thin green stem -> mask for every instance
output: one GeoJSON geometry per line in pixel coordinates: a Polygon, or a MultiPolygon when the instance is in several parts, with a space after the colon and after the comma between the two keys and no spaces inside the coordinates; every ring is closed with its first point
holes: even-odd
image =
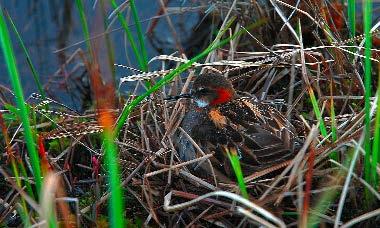
{"type": "Polygon", "coordinates": [[[85,41],[88,51],[90,51],[91,50],[90,35],[87,23],[87,21],[85,13],[84,6],[82,0],[75,0],[76,4],[80,17],[80,19],[82,27],[83,32],[86,42],[85,41]]]}
{"type": "Polygon", "coordinates": [[[45,92],[39,78],[40,78],[32,62],[31,58],[27,49],[18,31],[16,26],[7,11],[5,11],[5,15],[10,23],[12,27],[13,31],[14,31],[21,46],[24,52],[26,59],[28,65],[32,73],[33,77],[34,80],[38,90],[42,97],[45,98],[46,96],[45,92]]]}
{"type": "Polygon", "coordinates": [[[25,179],[24,183],[26,187],[27,191],[30,197],[35,198],[34,191],[33,193],[32,187],[30,183],[27,179],[28,175],[25,167],[23,162],[20,160],[17,162],[22,175],[25,179]]]}
{"type": "MultiPolygon", "coordinates": [[[[138,62],[140,70],[145,71],[144,62],[143,58],[140,53],[134,41],[134,39],[131,32],[125,19],[120,12],[117,12],[117,16],[127,36],[127,38],[130,44],[138,62]]],[[[116,4],[115,0],[111,0],[111,3],[115,10],[117,8],[117,4],[116,4]]]]}
{"type": "Polygon", "coordinates": [[[350,31],[350,36],[353,37],[355,36],[356,28],[356,11],[355,0],[348,0],[348,19],[350,31]]]}
{"type": "Polygon", "coordinates": [[[378,81],[376,97],[377,96],[377,105],[375,121],[374,128],[374,137],[372,147],[372,155],[373,153],[372,162],[372,170],[374,170],[374,175],[372,176],[373,186],[376,189],[378,189],[378,185],[379,185],[377,173],[376,171],[377,165],[379,161],[380,145],[380,72],[378,72],[378,81]]]}
{"type": "Polygon", "coordinates": [[[130,5],[134,22],[136,26],[138,39],[139,41],[140,50],[142,54],[143,71],[148,71],[148,62],[147,53],[144,40],[143,34],[140,21],[138,15],[136,7],[135,2],[134,0],[130,0],[130,5]]]}
{"type": "MultiPolygon", "coordinates": [[[[370,121],[371,123],[370,114],[370,109],[371,103],[370,105],[371,89],[371,62],[370,58],[371,56],[372,38],[370,32],[372,21],[372,0],[365,0],[364,3],[364,22],[365,44],[365,76],[364,80],[365,90],[365,105],[364,109],[365,113],[365,125],[364,129],[365,135],[364,143],[365,155],[365,180],[371,184],[371,172],[375,177],[376,173],[375,169],[372,173],[370,159],[371,155],[370,136],[370,121]]],[[[367,199],[369,202],[369,196],[370,196],[368,191],[366,191],[367,199]]]]}
{"type": "Polygon", "coordinates": [[[239,188],[243,197],[247,199],[249,198],[246,185],[244,181],[244,177],[242,172],[238,154],[235,148],[231,149],[233,150],[227,150],[226,152],[230,161],[236,177],[238,182],[239,188]]]}
{"type": "Polygon", "coordinates": [[[314,92],[310,87],[309,91],[309,95],[312,103],[314,114],[315,114],[317,119],[319,120],[320,124],[320,130],[323,137],[327,137],[327,131],[323,120],[322,115],[319,109],[316,97],[315,96],[314,92]]]}
{"type": "Polygon", "coordinates": [[[120,179],[120,173],[118,161],[118,155],[116,146],[115,146],[112,134],[109,129],[105,129],[103,136],[104,141],[105,157],[107,162],[109,185],[110,183],[110,190],[111,194],[110,197],[110,202],[108,207],[111,218],[111,227],[124,227],[124,215],[123,217],[124,207],[123,192],[121,186],[120,179]]]}
{"type": "MultiPolygon", "coordinates": [[[[337,135],[336,120],[334,102],[333,94],[334,90],[334,80],[331,74],[330,76],[330,98],[330,110],[331,128],[331,132],[332,142],[335,142],[337,139],[337,135]]],[[[336,161],[338,161],[338,153],[335,151],[334,151],[328,156],[332,159],[336,161]]]]}
{"type": "MultiPolygon", "coordinates": [[[[21,206],[20,210],[21,212],[20,214],[23,221],[25,225],[29,225],[30,227],[30,221],[28,216],[28,210],[26,204],[25,199],[21,197],[21,206]]],[[[14,158],[11,158],[11,165],[14,177],[15,177],[16,183],[19,188],[22,188],[21,180],[20,178],[18,169],[14,158]]]]}
{"type": "MultiPolygon", "coordinates": [[[[309,83],[307,86],[308,94],[309,94],[313,109],[314,113],[316,116],[316,117],[320,123],[319,125],[321,133],[323,137],[327,137],[327,131],[323,120],[322,115],[318,106],[318,103],[311,85],[309,83]]],[[[302,39],[302,32],[301,23],[299,19],[296,30],[297,29],[298,36],[301,41],[302,39]]],[[[305,75],[306,73],[306,69],[304,73],[305,75]]]]}
{"type": "MultiPolygon", "coordinates": [[[[337,139],[336,118],[334,104],[333,97],[332,99],[331,97],[330,104],[330,109],[331,127],[331,132],[332,142],[335,142],[337,139]]],[[[338,160],[338,155],[336,151],[334,151],[330,154],[330,158],[336,161],[338,160]]],[[[332,97],[332,93],[331,96],[332,97]]]]}
{"type": "Polygon", "coordinates": [[[42,183],[41,176],[41,172],[38,154],[36,149],[33,135],[32,130],[30,124],[29,115],[29,111],[25,104],[25,101],[18,71],[16,61],[11,42],[8,30],[2,10],[0,10],[0,39],[4,57],[7,67],[13,90],[16,98],[16,102],[19,110],[19,116],[21,117],[23,125],[27,149],[31,160],[31,164],[36,187],[38,193],[40,192],[42,183]]]}
{"type": "MultiPolygon", "coordinates": [[[[356,7],[355,0],[348,0],[348,10],[347,8],[348,16],[348,20],[350,32],[350,36],[351,38],[355,37],[356,31],[356,7]]],[[[351,62],[354,58],[355,57],[353,54],[349,56],[351,62]]],[[[355,48],[353,47],[349,49],[351,52],[355,52],[355,48]]],[[[351,42],[350,45],[354,45],[354,42],[351,42]]]]}

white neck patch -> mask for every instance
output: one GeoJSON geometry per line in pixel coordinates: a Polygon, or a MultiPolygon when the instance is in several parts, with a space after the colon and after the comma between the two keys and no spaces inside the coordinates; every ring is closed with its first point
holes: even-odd
{"type": "Polygon", "coordinates": [[[203,108],[208,106],[209,104],[209,103],[203,100],[198,99],[194,101],[196,102],[196,104],[199,108],[203,108]]]}

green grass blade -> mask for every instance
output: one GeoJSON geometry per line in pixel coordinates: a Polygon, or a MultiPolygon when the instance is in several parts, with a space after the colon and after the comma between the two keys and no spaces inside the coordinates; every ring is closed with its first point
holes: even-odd
{"type": "Polygon", "coordinates": [[[323,137],[327,137],[327,132],[322,115],[319,109],[318,105],[314,92],[310,86],[309,90],[308,90],[312,105],[314,113],[315,114],[317,119],[319,120],[320,124],[320,130],[323,137]]]}
{"type": "Polygon", "coordinates": [[[76,5],[80,16],[81,26],[82,24],[82,29],[86,42],[85,41],[88,51],[91,51],[90,35],[87,23],[86,14],[85,16],[84,6],[82,0],[75,0],[76,5]]]}
{"type": "MultiPolygon", "coordinates": [[[[134,39],[131,32],[125,19],[120,12],[117,12],[117,16],[126,34],[133,51],[138,62],[140,70],[145,71],[144,63],[143,58],[134,41],[134,39]]],[[[115,10],[117,8],[117,4],[116,4],[115,0],[111,0],[111,3],[115,10]]]]}
{"type": "MultiPolygon", "coordinates": [[[[335,142],[337,139],[337,134],[336,121],[335,117],[336,119],[334,104],[334,102],[332,90],[332,85],[329,86],[331,86],[331,92],[330,97],[331,95],[330,104],[330,110],[331,126],[331,130],[332,142],[335,142]]],[[[330,154],[330,158],[336,161],[338,161],[338,155],[336,151],[334,151],[330,154]]],[[[331,84],[333,83],[331,80],[331,83],[331,84]]],[[[333,80],[332,78],[330,79],[333,80]]]]}
{"type": "Polygon", "coordinates": [[[243,197],[247,199],[249,198],[248,195],[246,184],[245,184],[243,175],[240,164],[239,157],[235,148],[232,150],[227,150],[226,152],[233,168],[235,174],[238,182],[239,188],[243,197]]]}
{"type": "MultiPolygon", "coordinates": [[[[247,31],[242,29],[233,35],[217,43],[212,44],[202,52],[187,62],[181,65],[175,69],[165,76],[154,85],[151,87],[144,93],[133,100],[124,108],[119,118],[115,128],[115,136],[117,137],[124,124],[132,110],[144,99],[154,92],[160,89],[164,85],[170,82],[179,74],[190,68],[192,64],[199,60],[203,58],[209,53],[217,48],[225,45],[234,39],[247,31]]],[[[250,29],[259,26],[265,22],[265,20],[259,20],[247,28],[250,29]]]]}
{"type": "MultiPolygon", "coordinates": [[[[326,212],[332,203],[338,195],[338,191],[335,191],[331,190],[329,191],[325,191],[319,199],[316,206],[309,212],[317,212],[320,214],[322,214],[326,212]]],[[[310,218],[308,218],[308,223],[307,227],[318,227],[318,224],[320,224],[320,217],[316,215],[318,214],[316,213],[311,213],[310,218]]]]}
{"type": "MultiPolygon", "coordinates": [[[[355,0],[348,0],[347,10],[348,16],[348,21],[350,33],[350,37],[352,38],[355,37],[356,31],[356,9],[355,0]]],[[[349,57],[350,61],[353,61],[355,56],[352,53],[349,57]]],[[[355,52],[357,50],[353,47],[349,49],[351,52],[355,52]]],[[[354,45],[354,42],[350,42],[350,45],[354,45]]]]}
{"type": "MultiPolygon", "coordinates": [[[[27,178],[28,176],[26,169],[23,162],[22,161],[18,161],[19,168],[23,177],[27,178]]],[[[35,196],[33,192],[32,187],[29,181],[24,181],[24,183],[26,187],[27,191],[30,197],[35,198],[35,196]]],[[[27,180],[26,178],[25,180],[27,180]]]]}
{"type": "Polygon", "coordinates": [[[46,98],[46,95],[42,85],[39,78],[40,78],[32,62],[31,58],[27,49],[12,19],[6,10],[4,13],[11,25],[13,30],[14,31],[21,46],[24,52],[26,59],[28,65],[32,73],[33,77],[34,80],[40,93],[43,98],[46,98]]]}
{"type": "MultiPolygon", "coordinates": [[[[319,124],[320,131],[323,137],[327,137],[327,131],[323,120],[322,115],[318,106],[318,103],[311,85],[307,85],[307,89],[312,105],[314,113],[316,117],[320,123],[319,124]]],[[[297,28],[297,32],[300,39],[302,39],[302,32],[301,23],[299,19],[298,21],[297,28]]]]}
{"type": "Polygon", "coordinates": [[[22,87],[21,85],[15,57],[12,46],[8,30],[2,10],[0,12],[0,37],[1,45],[4,57],[7,67],[13,90],[16,98],[16,102],[19,110],[19,114],[23,123],[24,132],[28,153],[30,157],[33,174],[37,191],[39,193],[41,189],[42,180],[41,179],[41,172],[38,154],[36,149],[33,135],[32,130],[30,124],[29,115],[29,111],[26,106],[22,87]]]}
{"type": "Polygon", "coordinates": [[[355,36],[356,28],[356,11],[355,0],[348,0],[348,10],[347,8],[348,15],[348,19],[350,32],[350,36],[353,37],[355,36]]]}
{"type": "Polygon", "coordinates": [[[147,51],[145,45],[144,38],[142,30],[140,21],[138,15],[136,7],[135,2],[134,0],[130,0],[130,5],[134,22],[134,23],[136,26],[137,30],[137,34],[139,42],[140,50],[142,54],[143,71],[148,71],[148,62],[147,51]]]}
{"type": "Polygon", "coordinates": [[[378,76],[377,95],[377,104],[375,122],[374,129],[374,135],[372,147],[372,170],[374,170],[374,174],[372,177],[373,187],[378,190],[378,178],[376,170],[377,165],[379,161],[380,145],[380,72],[378,72],[378,76]]]}
{"type": "MultiPolygon", "coordinates": [[[[365,126],[364,128],[365,136],[364,142],[365,156],[364,169],[365,167],[365,180],[369,183],[374,184],[371,181],[371,172],[375,177],[376,173],[376,170],[371,171],[371,165],[370,158],[371,154],[370,139],[370,109],[371,103],[370,105],[371,89],[371,61],[370,59],[371,55],[372,39],[370,31],[372,22],[372,0],[366,0],[363,7],[364,13],[364,19],[363,17],[364,22],[365,44],[365,76],[364,80],[365,92],[365,105],[364,109],[365,113],[365,118],[364,122],[365,126]]],[[[368,191],[366,191],[368,197],[370,196],[368,191]]],[[[369,200],[369,198],[366,199],[369,200]]]]}
{"type": "MultiPolygon", "coordinates": [[[[21,207],[19,210],[21,218],[23,222],[24,225],[25,223],[25,226],[31,226],[28,214],[28,210],[26,204],[25,199],[21,197],[21,207]]],[[[11,158],[11,163],[12,171],[16,181],[17,186],[21,189],[22,188],[22,184],[18,169],[14,158],[11,158]]],[[[24,177],[27,178],[27,176],[24,177]]]]}
{"type": "MultiPolygon", "coordinates": [[[[105,156],[107,164],[108,172],[108,179],[110,186],[110,201],[108,207],[110,218],[111,223],[111,227],[124,227],[124,216],[122,216],[124,212],[123,193],[121,187],[119,171],[118,156],[117,149],[115,145],[113,140],[114,138],[109,126],[105,126],[104,133],[102,134],[104,143],[105,156]]],[[[79,12],[80,12],[82,28],[85,38],[87,41],[87,47],[90,53],[92,58],[96,57],[92,51],[89,32],[83,4],[81,0],[76,0],[76,4],[79,12]]],[[[110,64],[113,61],[112,56],[109,60],[110,64]]]]}
{"type": "Polygon", "coordinates": [[[110,187],[110,193],[111,191],[110,199],[109,212],[111,216],[111,227],[124,227],[124,216],[122,216],[124,211],[124,207],[123,192],[121,186],[119,171],[118,156],[117,149],[114,143],[114,138],[112,134],[112,130],[105,129],[103,136],[104,142],[105,156],[107,163],[108,171],[109,175],[108,176],[110,187]]]}

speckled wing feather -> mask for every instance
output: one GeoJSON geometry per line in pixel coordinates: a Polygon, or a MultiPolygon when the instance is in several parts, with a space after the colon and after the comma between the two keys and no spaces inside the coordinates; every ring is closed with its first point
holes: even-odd
{"type": "Polygon", "coordinates": [[[253,102],[243,98],[239,98],[231,101],[218,107],[217,111],[227,119],[224,120],[227,126],[223,126],[225,133],[229,139],[229,143],[234,144],[239,150],[243,167],[250,168],[255,170],[269,166],[291,158],[294,154],[292,147],[295,134],[294,128],[283,116],[279,111],[268,105],[257,102],[253,102]]]}
{"type": "Polygon", "coordinates": [[[218,108],[221,114],[229,118],[232,123],[238,123],[248,131],[267,132],[273,134],[279,138],[284,142],[289,142],[289,148],[293,141],[296,134],[295,129],[289,121],[276,109],[269,105],[258,102],[251,101],[246,98],[239,98],[231,101],[223,105],[218,108]]]}

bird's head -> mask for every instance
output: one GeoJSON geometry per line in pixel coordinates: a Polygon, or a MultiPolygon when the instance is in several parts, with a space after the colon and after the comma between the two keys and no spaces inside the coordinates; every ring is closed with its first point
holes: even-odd
{"type": "Polygon", "coordinates": [[[228,102],[236,97],[236,93],[230,81],[227,80],[223,75],[214,73],[203,74],[198,76],[194,82],[192,89],[192,97],[199,108],[204,108],[216,106],[228,102]]]}

